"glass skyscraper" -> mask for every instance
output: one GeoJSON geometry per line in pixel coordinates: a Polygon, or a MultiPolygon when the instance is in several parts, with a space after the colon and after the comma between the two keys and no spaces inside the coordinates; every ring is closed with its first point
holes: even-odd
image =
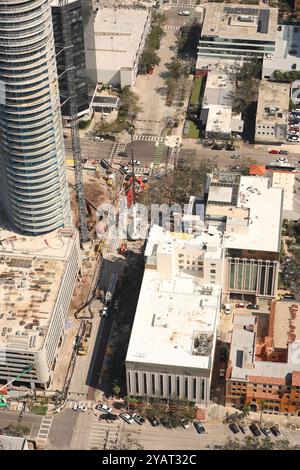
{"type": "Polygon", "coordinates": [[[49,0],[0,0],[0,92],[0,155],[0,206],[6,219],[13,230],[29,235],[36,235],[48,232],[71,223],[70,206],[64,158],[64,147],[55,53],[51,12],[49,0]]]}

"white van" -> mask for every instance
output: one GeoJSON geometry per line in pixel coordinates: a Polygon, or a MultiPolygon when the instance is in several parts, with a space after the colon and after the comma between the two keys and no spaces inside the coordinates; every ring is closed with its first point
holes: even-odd
{"type": "Polygon", "coordinates": [[[179,11],[178,15],[183,16],[190,16],[190,11],[188,10],[181,10],[183,11],[179,11]]]}
{"type": "Polygon", "coordinates": [[[224,310],[226,314],[230,314],[231,312],[231,305],[228,303],[227,302],[224,306],[224,310]]]}

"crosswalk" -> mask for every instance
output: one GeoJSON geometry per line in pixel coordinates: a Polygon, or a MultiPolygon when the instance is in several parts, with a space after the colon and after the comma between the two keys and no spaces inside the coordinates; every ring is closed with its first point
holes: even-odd
{"type": "Polygon", "coordinates": [[[76,404],[81,406],[85,406],[86,408],[90,410],[94,410],[97,404],[95,401],[91,400],[80,401],[72,400],[68,400],[66,407],[69,408],[74,408],[72,407],[76,404]]]}
{"type": "Polygon", "coordinates": [[[117,444],[119,429],[119,425],[112,422],[109,424],[99,421],[97,417],[94,417],[89,437],[88,446],[88,450],[104,450],[115,449],[117,448],[117,444]]]}
{"type": "Polygon", "coordinates": [[[135,170],[135,174],[138,176],[142,175],[146,176],[150,176],[152,173],[152,168],[144,167],[136,167],[135,170]],[[146,173],[145,175],[143,174],[146,173]]]}
{"type": "Polygon", "coordinates": [[[155,165],[159,165],[160,164],[162,159],[166,156],[167,148],[164,144],[163,142],[159,141],[156,147],[155,156],[155,165]]]}
{"type": "Polygon", "coordinates": [[[45,448],[46,443],[48,438],[52,423],[53,419],[53,416],[47,416],[47,415],[43,417],[39,430],[36,441],[38,449],[39,448],[45,448]]]}
{"type": "Polygon", "coordinates": [[[144,141],[155,142],[165,142],[165,137],[156,136],[150,135],[135,135],[134,138],[134,140],[144,141]]]}
{"type": "Polygon", "coordinates": [[[164,28],[167,30],[177,31],[180,30],[181,26],[175,25],[168,25],[164,28]]]}

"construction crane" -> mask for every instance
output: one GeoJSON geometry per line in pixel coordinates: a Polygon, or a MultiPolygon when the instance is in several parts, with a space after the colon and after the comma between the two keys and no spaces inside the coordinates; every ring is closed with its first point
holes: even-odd
{"type": "Polygon", "coordinates": [[[30,365],[29,367],[22,371],[19,375],[8,382],[4,385],[0,387],[0,408],[5,408],[8,406],[3,396],[7,394],[7,387],[24,375],[32,370],[33,366],[34,365],[30,365]]]}
{"type": "Polygon", "coordinates": [[[67,84],[69,107],[70,121],[74,167],[76,192],[78,208],[81,245],[87,242],[89,238],[86,213],[86,204],[84,191],[81,152],[79,133],[78,120],[77,100],[76,93],[75,68],[73,65],[73,48],[71,28],[71,21],[69,13],[69,0],[59,0],[59,4],[61,13],[62,32],[63,42],[63,51],[65,59],[65,72],[67,75],[67,84]]]}

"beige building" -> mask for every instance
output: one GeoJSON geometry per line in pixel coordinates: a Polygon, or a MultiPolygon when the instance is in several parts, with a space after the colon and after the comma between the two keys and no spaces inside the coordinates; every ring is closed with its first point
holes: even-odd
{"type": "Polygon", "coordinates": [[[258,104],[256,117],[255,140],[257,143],[276,144],[283,143],[287,141],[288,119],[289,107],[290,89],[290,85],[285,83],[278,83],[262,80],[260,84],[259,91],[258,104]]]}
{"type": "Polygon", "coordinates": [[[127,390],[129,395],[144,397],[173,398],[186,399],[199,403],[207,404],[209,400],[213,359],[216,341],[221,288],[216,282],[222,279],[222,265],[220,261],[222,253],[219,234],[211,237],[203,230],[202,234],[194,235],[171,233],[155,225],[151,229],[145,253],[146,259],[145,271],[126,358],[126,368],[127,390]],[[209,238],[214,239],[210,248],[209,238]]]}
{"type": "Polygon", "coordinates": [[[31,382],[42,386],[46,388],[50,383],[55,367],[60,345],[63,340],[69,306],[81,262],[78,231],[74,228],[68,229],[59,229],[47,235],[38,237],[24,237],[4,230],[0,231],[1,242],[0,257],[0,380],[6,382],[23,372],[28,371],[17,380],[27,383],[31,382]]]}

